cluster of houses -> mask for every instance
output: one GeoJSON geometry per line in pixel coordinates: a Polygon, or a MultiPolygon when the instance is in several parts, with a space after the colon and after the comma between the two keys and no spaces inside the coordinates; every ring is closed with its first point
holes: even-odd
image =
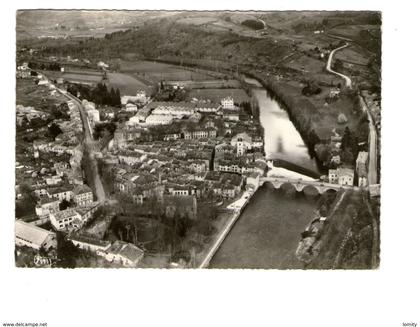
{"type": "Polygon", "coordinates": [[[118,126],[104,161],[113,168],[114,183],[113,187],[114,191],[129,194],[134,202],[141,203],[151,197],[158,197],[165,204],[170,197],[179,198],[190,202],[191,215],[194,216],[194,201],[211,195],[226,198],[233,198],[239,195],[248,176],[256,174],[262,176],[267,168],[263,153],[263,140],[258,129],[258,121],[248,117],[240,120],[241,109],[236,106],[233,97],[225,97],[217,104],[202,102],[150,102],[133,115],[126,124],[118,126]],[[151,125],[178,122],[179,123],[159,130],[164,132],[159,139],[154,139],[148,133],[151,125]]]}
{"type": "Polygon", "coordinates": [[[94,103],[86,100],[82,100],[82,105],[84,109],[91,124],[94,125],[100,121],[100,117],[99,110],[97,110],[94,103]]]}
{"type": "Polygon", "coordinates": [[[18,66],[16,72],[16,76],[17,78],[21,78],[25,79],[26,78],[30,78],[31,76],[31,70],[29,67],[27,62],[25,62],[21,64],[23,65],[18,66]]]}
{"type": "Polygon", "coordinates": [[[37,110],[33,107],[28,106],[28,107],[19,104],[17,105],[16,106],[16,123],[19,127],[20,126],[24,125],[24,123],[29,122],[29,123],[34,119],[46,119],[49,115],[45,112],[38,110],[37,110]]]}
{"type": "MultiPolygon", "coordinates": [[[[329,183],[351,186],[355,184],[356,180],[359,187],[367,187],[368,157],[368,153],[364,151],[360,151],[356,160],[356,169],[348,167],[339,167],[335,169],[329,169],[328,175],[328,179],[329,183]],[[354,177],[356,172],[356,178],[354,177]]],[[[338,158],[334,159],[334,156],[332,160],[336,160],[336,163],[340,164],[339,155],[338,158]]]]}
{"type": "Polygon", "coordinates": [[[130,194],[134,202],[141,203],[148,198],[154,196],[161,198],[166,195],[177,196],[188,196],[202,198],[210,194],[227,198],[233,198],[238,195],[244,183],[246,177],[252,174],[263,176],[267,168],[262,151],[263,141],[257,136],[253,138],[246,133],[240,133],[232,138],[214,137],[208,135],[191,133],[191,137],[187,136],[182,139],[174,139],[169,142],[165,141],[144,142],[140,144],[132,144],[109,153],[103,160],[114,167],[114,191],[130,194]],[[213,174],[218,175],[217,179],[212,178],[213,174]]]}
{"type": "Polygon", "coordinates": [[[201,119],[203,114],[213,114],[221,116],[228,121],[240,121],[239,109],[234,103],[233,97],[229,97],[222,99],[220,104],[216,104],[201,102],[151,102],[140,109],[138,109],[137,105],[131,101],[132,98],[137,99],[142,99],[142,101],[138,100],[138,103],[143,104],[149,100],[146,96],[139,97],[142,93],[138,93],[138,95],[134,97],[125,96],[124,99],[125,111],[130,112],[135,112],[135,115],[130,118],[128,125],[142,127],[146,127],[156,125],[168,125],[183,119],[188,119],[193,122],[199,122],[201,119]]]}

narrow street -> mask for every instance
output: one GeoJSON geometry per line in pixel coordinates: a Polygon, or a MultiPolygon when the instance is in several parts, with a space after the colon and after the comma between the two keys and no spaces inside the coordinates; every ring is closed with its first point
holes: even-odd
{"type": "Polygon", "coordinates": [[[93,174],[94,186],[94,191],[98,202],[102,203],[106,201],[106,196],[101,179],[100,178],[96,159],[94,155],[95,147],[94,141],[89,126],[88,118],[81,102],[78,98],[72,95],[67,93],[63,93],[62,90],[58,89],[68,98],[76,103],[79,109],[83,126],[84,134],[84,140],[83,144],[88,154],[88,158],[90,167],[93,174]]]}

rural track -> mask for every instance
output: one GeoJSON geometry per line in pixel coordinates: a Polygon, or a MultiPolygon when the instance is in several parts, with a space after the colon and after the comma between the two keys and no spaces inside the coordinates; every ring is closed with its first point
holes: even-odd
{"type": "Polygon", "coordinates": [[[331,51],[327,62],[326,69],[327,71],[340,77],[344,79],[347,87],[351,89],[352,87],[352,82],[350,78],[346,75],[340,73],[333,70],[331,67],[333,56],[335,53],[336,52],[349,46],[349,45],[347,42],[346,44],[335,49],[331,51]]]}

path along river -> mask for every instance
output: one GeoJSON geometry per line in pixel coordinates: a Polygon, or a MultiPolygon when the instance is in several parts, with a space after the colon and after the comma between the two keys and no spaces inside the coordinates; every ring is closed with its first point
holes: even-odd
{"type": "MultiPolygon", "coordinates": [[[[298,193],[287,194],[284,189],[276,190],[270,185],[265,184],[256,193],[210,262],[210,268],[275,268],[279,269],[296,268],[302,268],[301,264],[296,259],[294,254],[300,238],[300,234],[311,220],[316,206],[317,197],[298,193]]],[[[300,135],[289,118],[287,113],[275,100],[270,98],[265,89],[255,80],[247,79],[247,82],[257,86],[252,93],[257,99],[260,109],[260,120],[264,130],[265,153],[267,159],[282,159],[312,170],[318,170],[314,159],[310,158],[308,151],[300,135]]],[[[287,176],[296,177],[296,173],[280,168],[274,168],[276,174],[287,176]]]]}

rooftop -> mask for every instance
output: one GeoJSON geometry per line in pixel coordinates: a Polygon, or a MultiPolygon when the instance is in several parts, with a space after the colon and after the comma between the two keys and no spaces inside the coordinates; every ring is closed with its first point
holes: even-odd
{"type": "Polygon", "coordinates": [[[41,246],[47,237],[51,235],[55,235],[55,233],[46,230],[25,222],[16,219],[15,224],[15,236],[30,242],[38,246],[41,246]]]}

